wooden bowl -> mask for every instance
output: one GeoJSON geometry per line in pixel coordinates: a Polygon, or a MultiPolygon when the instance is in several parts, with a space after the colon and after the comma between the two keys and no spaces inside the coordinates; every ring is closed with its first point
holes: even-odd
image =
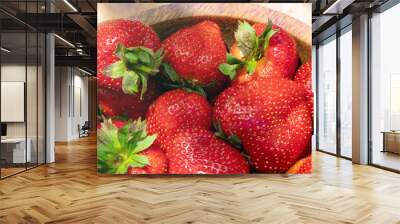
{"type": "MultiPolygon", "coordinates": [[[[283,28],[296,39],[300,60],[304,62],[311,59],[311,26],[303,23],[286,14],[256,4],[246,3],[220,3],[216,4],[210,3],[178,3],[163,5],[136,13],[132,11],[130,18],[140,20],[145,23],[152,26],[159,35],[162,40],[171,34],[184,27],[192,25],[206,19],[214,21],[219,24],[224,36],[226,42],[229,48],[233,40],[233,33],[236,29],[239,20],[245,20],[251,22],[258,22],[265,23],[270,19],[275,24],[283,28]]],[[[135,4],[133,4],[133,9],[135,4]]]]}

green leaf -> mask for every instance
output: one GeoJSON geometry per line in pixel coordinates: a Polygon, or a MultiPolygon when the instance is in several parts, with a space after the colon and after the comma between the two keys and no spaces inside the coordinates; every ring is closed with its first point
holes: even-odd
{"type": "Polygon", "coordinates": [[[246,61],[246,66],[247,72],[250,76],[251,75],[253,74],[255,70],[257,65],[257,62],[254,58],[248,61],[246,61]]]}
{"type": "Polygon", "coordinates": [[[153,55],[152,53],[150,54],[146,51],[141,49],[137,52],[139,60],[144,63],[144,64],[149,65],[151,62],[153,55]]]}
{"type": "Polygon", "coordinates": [[[219,121],[215,121],[214,123],[213,121],[213,126],[215,130],[216,130],[215,135],[220,138],[226,140],[227,138],[226,134],[223,131],[221,125],[219,121]]]}
{"type": "Polygon", "coordinates": [[[142,151],[146,149],[152,145],[155,140],[157,136],[158,135],[150,135],[152,136],[148,136],[142,140],[138,142],[137,143],[137,144],[133,152],[133,153],[137,153],[142,151]]]}
{"type": "Polygon", "coordinates": [[[234,134],[230,135],[232,136],[229,136],[228,140],[235,145],[240,146],[242,143],[238,136],[234,134]]]}
{"type": "Polygon", "coordinates": [[[149,161],[146,155],[141,155],[141,152],[145,150],[152,145],[156,138],[156,135],[147,136],[146,129],[146,123],[144,119],[143,122],[140,118],[133,122],[128,121],[122,128],[118,128],[113,124],[111,119],[105,120],[100,129],[99,130],[99,134],[97,152],[98,162],[97,160],[98,171],[103,173],[118,174],[125,174],[129,166],[138,167],[149,165],[149,161]]]}
{"type": "Polygon", "coordinates": [[[200,85],[201,87],[206,88],[214,88],[216,86],[217,82],[218,81],[214,80],[209,83],[204,85],[200,85]]]}
{"type": "Polygon", "coordinates": [[[275,30],[270,30],[267,35],[265,39],[265,40],[263,48],[265,51],[266,47],[267,49],[269,45],[269,41],[272,36],[278,31],[275,30]]]}
{"type": "Polygon", "coordinates": [[[241,64],[236,64],[230,65],[232,64],[223,63],[218,66],[218,68],[221,72],[223,74],[229,76],[231,80],[234,80],[236,75],[236,71],[241,67],[241,64]]]}
{"type": "Polygon", "coordinates": [[[269,46],[269,42],[270,38],[278,31],[272,30],[272,21],[270,20],[268,20],[268,22],[262,34],[259,38],[260,42],[264,43],[263,44],[263,48],[258,50],[262,51],[260,57],[264,56],[263,55],[263,51],[269,46]]]}
{"type": "Polygon", "coordinates": [[[114,52],[114,53],[119,59],[123,59],[125,52],[126,49],[124,45],[122,44],[118,44],[114,52]]]}
{"type": "Polygon", "coordinates": [[[153,58],[154,54],[154,51],[152,49],[145,47],[141,46],[139,47],[133,48],[136,49],[139,51],[144,52],[152,56],[153,58]]]}
{"type": "Polygon", "coordinates": [[[174,69],[172,67],[170,64],[164,62],[163,64],[162,62],[162,65],[163,69],[168,76],[168,77],[171,81],[176,83],[177,82],[181,82],[181,79],[174,69]]]}
{"type": "Polygon", "coordinates": [[[245,57],[250,54],[251,51],[255,48],[257,36],[255,31],[251,25],[249,23],[240,21],[239,24],[237,31],[234,34],[237,44],[238,47],[241,52],[245,57]]]}
{"type": "Polygon", "coordinates": [[[133,71],[128,71],[122,80],[122,89],[124,93],[129,94],[134,94],[138,92],[138,75],[133,71]]]}
{"type": "Polygon", "coordinates": [[[145,166],[148,165],[149,165],[149,161],[147,157],[143,155],[139,155],[137,154],[133,156],[132,157],[132,162],[129,164],[133,167],[140,167],[140,168],[145,166]]]}
{"type": "Polygon", "coordinates": [[[106,67],[104,71],[103,72],[105,75],[114,79],[120,78],[124,76],[126,74],[127,70],[125,65],[123,61],[121,60],[122,61],[118,61],[106,67]]]}
{"type": "Polygon", "coordinates": [[[127,51],[125,55],[124,56],[125,61],[130,65],[136,65],[134,64],[138,63],[139,58],[135,53],[131,51],[127,51]]]}
{"type": "Polygon", "coordinates": [[[228,64],[242,64],[243,62],[231,54],[227,53],[226,58],[228,64]]]}
{"type": "Polygon", "coordinates": [[[215,131],[214,135],[219,138],[227,142],[236,148],[242,150],[243,148],[242,143],[238,136],[234,134],[227,136],[227,135],[223,130],[221,125],[219,121],[214,121],[213,124],[215,131]]]}
{"type": "MultiPolygon", "coordinates": [[[[273,21],[269,20],[262,34],[258,38],[255,31],[249,23],[245,22],[240,22],[237,30],[235,33],[235,38],[239,49],[244,56],[244,62],[240,62],[245,64],[247,71],[250,75],[255,72],[256,66],[256,62],[260,60],[264,55],[265,49],[268,48],[270,38],[277,32],[274,30],[272,30],[272,22],[273,21]]],[[[233,66],[229,67],[221,68],[226,72],[223,72],[225,75],[233,76],[233,66]]],[[[237,60],[239,60],[227,55],[227,60],[228,64],[238,64],[237,60]]]]}
{"type": "Polygon", "coordinates": [[[260,37],[258,38],[263,39],[267,36],[268,32],[272,29],[272,22],[269,18],[266,26],[263,32],[260,36],[260,37]]]}
{"type": "Polygon", "coordinates": [[[162,48],[155,52],[151,49],[144,47],[135,47],[125,48],[125,46],[121,44],[118,44],[114,53],[120,60],[114,63],[109,66],[103,71],[105,75],[114,79],[118,78],[122,78],[122,89],[125,94],[135,94],[139,92],[139,87],[141,87],[141,99],[147,90],[147,83],[148,77],[156,75],[159,71],[159,66],[160,66],[164,56],[164,51],[162,48]],[[139,78],[142,85],[138,85],[139,78]]]}
{"type": "Polygon", "coordinates": [[[195,92],[199,93],[200,95],[206,98],[207,98],[207,96],[206,92],[203,87],[199,86],[194,86],[195,92]]]}
{"type": "Polygon", "coordinates": [[[217,83],[214,81],[207,84],[203,85],[198,82],[198,80],[186,80],[180,77],[177,73],[173,68],[172,66],[167,63],[163,62],[165,63],[162,63],[163,72],[167,78],[166,82],[162,84],[169,88],[181,88],[186,91],[196,93],[207,98],[207,96],[206,92],[203,88],[209,88],[217,83]]]}
{"type": "Polygon", "coordinates": [[[154,71],[155,73],[159,71],[159,69],[158,69],[160,66],[162,62],[165,55],[164,53],[164,49],[163,48],[159,48],[161,49],[157,50],[154,56],[154,68],[158,68],[154,71]]]}
{"type": "Polygon", "coordinates": [[[141,93],[140,98],[142,101],[145,92],[147,91],[147,83],[148,81],[146,76],[142,74],[139,74],[139,75],[141,82],[141,93]]]}

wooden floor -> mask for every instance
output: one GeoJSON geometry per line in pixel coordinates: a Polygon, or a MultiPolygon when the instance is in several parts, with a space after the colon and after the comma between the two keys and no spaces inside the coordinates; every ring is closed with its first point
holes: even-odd
{"type": "Polygon", "coordinates": [[[310,175],[287,176],[281,175],[267,175],[204,177],[195,176],[189,177],[178,177],[156,176],[150,177],[96,176],[96,144],[94,137],[67,144],[57,144],[57,163],[42,167],[0,181],[0,223],[173,223],[308,223],[400,223],[400,175],[368,166],[351,165],[351,162],[318,152],[314,153],[314,173],[310,175]]]}
{"type": "Polygon", "coordinates": [[[17,173],[21,172],[25,170],[25,167],[21,168],[1,168],[1,173],[2,177],[6,177],[17,173]]]}
{"type": "Polygon", "coordinates": [[[379,150],[374,150],[373,159],[374,164],[375,164],[391,168],[391,169],[400,170],[400,154],[397,154],[389,152],[382,152],[379,150]]]}

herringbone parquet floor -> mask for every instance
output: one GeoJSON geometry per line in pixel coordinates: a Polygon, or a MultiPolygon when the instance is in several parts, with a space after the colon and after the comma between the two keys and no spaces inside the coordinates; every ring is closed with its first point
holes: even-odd
{"type": "Polygon", "coordinates": [[[57,145],[57,163],[40,167],[10,178],[0,181],[0,223],[165,223],[291,223],[371,223],[375,224],[400,223],[400,175],[367,166],[352,165],[351,162],[318,152],[314,153],[314,174],[306,176],[265,175],[204,177],[196,176],[179,177],[157,176],[150,177],[96,176],[96,145],[95,138],[91,137],[80,141],[57,145]]]}

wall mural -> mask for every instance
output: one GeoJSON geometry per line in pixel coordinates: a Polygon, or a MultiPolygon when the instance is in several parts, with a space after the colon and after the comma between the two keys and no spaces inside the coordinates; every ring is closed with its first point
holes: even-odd
{"type": "Polygon", "coordinates": [[[247,3],[149,4],[132,3],[116,4],[98,3],[97,59],[99,112],[97,159],[98,172],[104,174],[236,174],[259,173],[284,173],[295,174],[312,173],[311,153],[311,138],[313,131],[313,93],[311,87],[311,4],[251,4],[247,3]],[[309,16],[310,20],[304,20],[304,16],[309,16]],[[297,12],[291,16],[287,12],[297,12]],[[296,18],[303,16],[303,20],[296,18]]]}

